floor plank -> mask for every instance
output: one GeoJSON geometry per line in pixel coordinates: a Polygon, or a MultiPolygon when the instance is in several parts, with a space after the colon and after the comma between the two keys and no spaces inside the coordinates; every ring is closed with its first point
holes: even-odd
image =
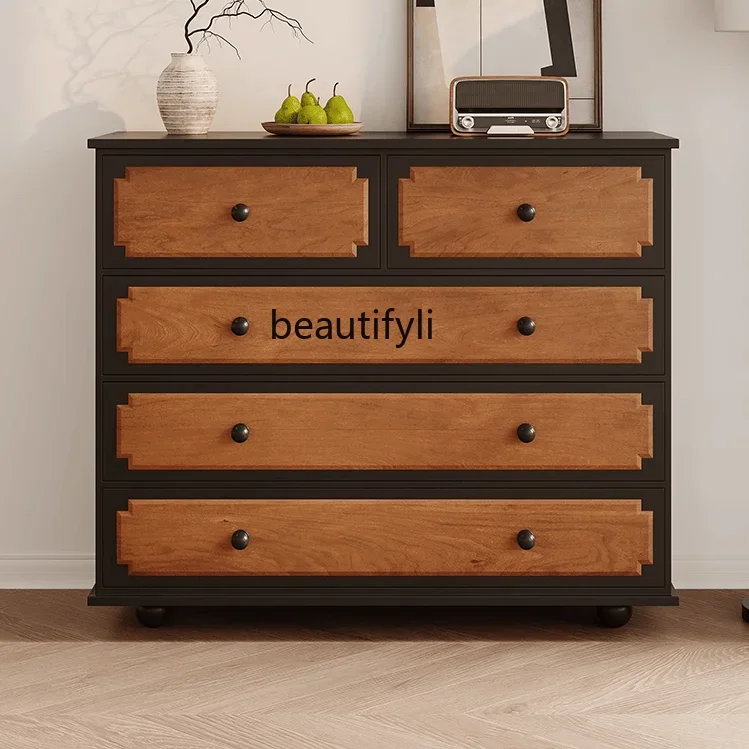
{"type": "Polygon", "coordinates": [[[157,631],[140,628],[129,609],[87,608],[82,591],[0,591],[0,749],[88,749],[261,747],[266,749],[411,749],[512,749],[532,746],[541,749],[735,749],[749,747],[749,626],[740,619],[741,591],[686,591],[680,608],[637,609],[629,627],[613,631],[596,626],[593,612],[585,609],[413,610],[241,610],[179,610],[170,625],[157,631]]]}

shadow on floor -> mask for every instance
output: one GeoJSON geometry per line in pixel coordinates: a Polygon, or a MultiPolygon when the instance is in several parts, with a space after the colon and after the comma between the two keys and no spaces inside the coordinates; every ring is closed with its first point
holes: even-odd
{"type": "Polygon", "coordinates": [[[682,594],[680,607],[636,608],[631,623],[616,631],[599,626],[594,608],[489,608],[481,609],[427,608],[251,608],[173,609],[168,624],[160,629],[148,629],[138,625],[132,609],[86,606],[86,591],[0,591],[0,642],[91,641],[105,642],[152,641],[172,642],[239,641],[476,641],[584,641],[645,639],[671,643],[675,640],[721,642],[747,642],[749,626],[741,620],[741,591],[687,591],[682,594]]]}

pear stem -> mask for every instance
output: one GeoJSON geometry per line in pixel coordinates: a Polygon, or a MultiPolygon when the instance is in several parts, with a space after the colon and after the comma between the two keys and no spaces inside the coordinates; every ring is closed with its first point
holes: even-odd
{"type": "Polygon", "coordinates": [[[336,95],[337,86],[339,85],[339,82],[336,82],[334,86],[333,93],[334,98],[336,95]]]}
{"type": "Polygon", "coordinates": [[[307,82],[305,90],[306,93],[309,93],[309,87],[311,83],[316,81],[316,78],[314,78],[307,82]]]}
{"type": "Polygon", "coordinates": [[[292,84],[289,84],[288,91],[288,97],[290,97],[291,96],[292,84]]]}

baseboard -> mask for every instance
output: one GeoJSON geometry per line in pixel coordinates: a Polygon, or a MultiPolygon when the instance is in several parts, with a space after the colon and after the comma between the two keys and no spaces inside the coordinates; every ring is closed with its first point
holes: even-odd
{"type": "MultiPolygon", "coordinates": [[[[93,586],[95,575],[94,555],[20,555],[0,555],[0,589],[87,589],[93,586]]],[[[673,563],[673,581],[676,589],[749,589],[749,555],[737,556],[676,556],[673,563]]]]}
{"type": "Polygon", "coordinates": [[[64,554],[48,555],[13,554],[0,556],[0,589],[88,589],[93,586],[95,578],[95,563],[93,554],[64,554]]]}
{"type": "Polygon", "coordinates": [[[688,556],[675,556],[673,562],[673,583],[677,590],[682,589],[716,589],[745,590],[749,589],[749,555],[719,556],[688,556]]]}

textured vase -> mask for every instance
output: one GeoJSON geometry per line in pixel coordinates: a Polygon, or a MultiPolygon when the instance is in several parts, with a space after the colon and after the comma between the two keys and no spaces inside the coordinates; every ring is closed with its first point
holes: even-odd
{"type": "Polygon", "coordinates": [[[157,84],[157,100],[161,116],[167,132],[174,135],[196,135],[208,133],[214,118],[218,101],[218,89],[216,77],[207,67],[205,60],[200,54],[174,53],[171,62],[162,73],[157,84]]]}

